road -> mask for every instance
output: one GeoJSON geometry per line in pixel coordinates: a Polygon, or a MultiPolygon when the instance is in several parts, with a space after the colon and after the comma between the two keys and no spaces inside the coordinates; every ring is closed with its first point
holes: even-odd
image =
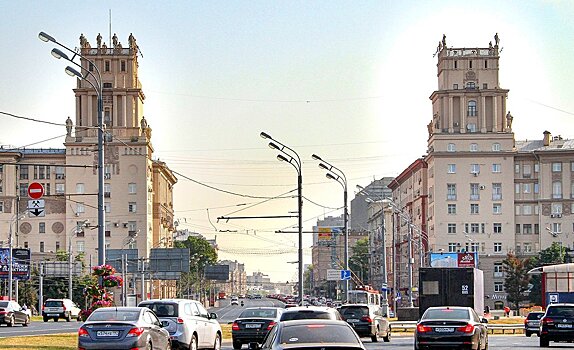
{"type": "MultiPolygon", "coordinates": [[[[29,327],[16,326],[12,327],[0,326],[0,337],[52,334],[63,333],[76,333],[81,323],[79,322],[61,322],[55,323],[51,321],[46,323],[42,322],[32,322],[29,327]]],[[[218,306],[209,310],[218,314],[218,319],[221,324],[227,324],[233,321],[241,312],[245,307],[264,306],[281,306],[281,303],[272,299],[263,299],[259,300],[251,299],[244,299],[245,306],[231,305],[229,300],[222,300],[218,306]]],[[[535,336],[528,338],[523,335],[491,335],[489,338],[489,349],[494,350],[527,349],[539,348],[538,338],[535,336]]],[[[373,343],[367,338],[363,339],[365,345],[368,350],[393,349],[413,349],[413,337],[409,335],[403,336],[393,335],[390,343],[385,343],[381,341],[377,343],[373,343]]],[[[574,349],[574,344],[564,343],[551,343],[551,347],[556,348],[567,348],[574,349]]],[[[230,339],[224,339],[222,350],[232,350],[230,339]]],[[[242,347],[246,350],[247,346],[242,347]]]]}

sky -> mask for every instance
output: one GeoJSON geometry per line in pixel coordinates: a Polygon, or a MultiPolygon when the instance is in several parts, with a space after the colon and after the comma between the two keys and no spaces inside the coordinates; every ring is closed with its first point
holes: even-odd
{"type": "MultiPolygon", "coordinates": [[[[64,73],[65,63],[51,58],[52,46],[37,39],[41,30],[70,47],[78,46],[82,32],[93,45],[99,32],[107,43],[114,32],[125,47],[132,32],[144,56],[139,58],[139,76],[145,96],[144,114],[152,130],[153,155],[179,174],[174,191],[174,204],[180,229],[187,229],[217,239],[220,258],[243,262],[249,275],[258,271],[268,275],[274,281],[296,281],[297,255],[297,233],[275,233],[279,230],[297,232],[297,218],[271,219],[217,220],[222,216],[252,216],[293,215],[297,210],[297,173],[293,167],[276,159],[276,154],[259,135],[263,131],[297,152],[303,162],[303,229],[309,232],[319,218],[342,215],[343,191],[339,184],[328,179],[311,156],[314,152],[343,171],[348,181],[349,201],[357,185],[366,186],[374,179],[400,174],[409,164],[426,153],[427,128],[433,114],[429,97],[437,87],[435,50],[444,33],[449,47],[487,47],[497,32],[500,38],[500,87],[510,90],[506,107],[514,117],[513,127],[517,140],[541,139],[544,130],[568,138],[574,138],[572,117],[574,69],[574,2],[570,1],[196,1],[0,1],[0,28],[3,53],[0,57],[0,112],[58,123],[75,116],[74,80],[64,73]]],[[[41,125],[0,114],[0,145],[63,148],[64,126],[41,125]]],[[[304,264],[311,263],[311,233],[304,233],[304,264]]]]}

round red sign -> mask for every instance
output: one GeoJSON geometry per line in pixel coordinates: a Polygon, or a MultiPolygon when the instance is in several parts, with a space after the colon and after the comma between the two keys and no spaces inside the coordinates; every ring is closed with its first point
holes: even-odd
{"type": "Polygon", "coordinates": [[[40,199],[44,194],[44,188],[42,184],[35,182],[34,182],[29,185],[28,190],[28,196],[33,199],[40,199]]]}

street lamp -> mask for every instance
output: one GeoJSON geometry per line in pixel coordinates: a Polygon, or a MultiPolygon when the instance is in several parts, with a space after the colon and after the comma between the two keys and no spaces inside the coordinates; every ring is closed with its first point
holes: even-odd
{"type": "MultiPolygon", "coordinates": [[[[70,58],[67,54],[56,48],[51,51],[51,54],[58,59],[62,58],[70,62],[80,68],[80,71],[68,66],[64,69],[69,76],[74,76],[89,83],[96,91],[98,104],[97,109],[98,113],[97,117],[98,127],[97,139],[98,143],[98,222],[97,226],[98,230],[98,265],[103,265],[105,262],[105,219],[104,196],[104,145],[103,102],[103,85],[100,72],[96,64],[76,51],[71,49],[60,43],[53,37],[44,32],[40,32],[38,36],[40,40],[47,42],[51,42],[65,49],[74,55],[70,58]],[[89,63],[90,67],[94,67],[96,74],[74,61],[77,56],[89,63]],[[85,74],[81,74],[82,70],[85,74]]],[[[100,284],[103,282],[100,277],[100,284]]]]}
{"type": "MultiPolygon", "coordinates": [[[[348,201],[347,180],[345,175],[343,171],[324,160],[319,156],[313,153],[311,157],[319,162],[319,167],[327,171],[326,177],[339,183],[343,187],[344,193],[344,211],[343,215],[344,223],[344,269],[347,270],[349,269],[349,258],[348,235],[348,201]]],[[[345,299],[349,301],[349,294],[348,296],[349,286],[349,280],[345,278],[344,285],[344,291],[345,299]]]]}
{"type": "Polygon", "coordinates": [[[13,232],[12,228],[13,224],[19,220],[23,219],[27,213],[27,210],[22,213],[14,215],[10,222],[9,231],[9,236],[8,240],[9,250],[8,262],[9,266],[8,276],[9,286],[8,288],[9,292],[9,300],[12,300],[13,296],[13,232]]]}
{"type": "Polygon", "coordinates": [[[302,208],[303,204],[302,199],[302,163],[298,153],[291,148],[274,139],[268,134],[261,131],[260,136],[264,139],[272,140],[269,143],[269,147],[282,153],[277,155],[277,159],[289,163],[294,167],[298,175],[298,283],[298,292],[300,300],[300,304],[302,305],[303,301],[303,255],[302,214],[302,208]]]}

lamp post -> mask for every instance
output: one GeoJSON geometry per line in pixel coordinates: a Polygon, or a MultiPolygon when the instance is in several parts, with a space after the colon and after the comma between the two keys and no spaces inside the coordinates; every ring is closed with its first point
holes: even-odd
{"type": "MultiPolygon", "coordinates": [[[[56,48],[52,49],[51,54],[58,59],[63,58],[80,68],[80,72],[69,66],[65,67],[65,72],[71,76],[75,76],[80,79],[89,83],[95,89],[97,96],[97,113],[98,131],[97,135],[98,147],[98,223],[98,265],[105,264],[105,225],[104,190],[104,145],[103,102],[103,85],[101,75],[97,66],[94,62],[75,51],[60,43],[53,37],[41,31],[38,36],[40,40],[47,42],[51,42],[65,49],[73,54],[70,59],[67,54],[56,48]],[[86,61],[95,69],[96,74],[74,61],[77,56],[86,61]],[[80,73],[84,70],[85,74],[80,73]]],[[[100,284],[103,282],[100,277],[100,284]]]]}
{"type": "MultiPolygon", "coordinates": [[[[326,177],[332,180],[336,181],[343,187],[344,193],[344,211],[343,215],[344,225],[344,269],[349,270],[348,232],[348,199],[347,182],[345,174],[338,168],[334,166],[317,155],[313,153],[312,158],[315,160],[319,161],[319,167],[327,171],[326,177]]],[[[348,292],[349,290],[349,281],[347,278],[344,282],[344,291],[345,299],[348,300],[349,298],[348,292]]]]}
{"type": "Polygon", "coordinates": [[[27,210],[22,213],[14,215],[10,221],[9,232],[8,242],[9,248],[8,265],[9,263],[8,270],[8,278],[9,284],[8,288],[9,292],[9,300],[13,300],[13,231],[12,227],[14,223],[20,219],[24,218],[27,212],[27,210]]]}
{"type": "Polygon", "coordinates": [[[292,165],[297,172],[298,176],[298,246],[298,292],[301,306],[303,302],[303,247],[302,224],[302,204],[303,206],[302,197],[302,163],[298,154],[291,148],[274,139],[268,134],[261,131],[260,136],[264,139],[268,139],[272,141],[268,144],[270,148],[274,149],[280,152],[277,156],[277,160],[286,162],[292,165]]]}

